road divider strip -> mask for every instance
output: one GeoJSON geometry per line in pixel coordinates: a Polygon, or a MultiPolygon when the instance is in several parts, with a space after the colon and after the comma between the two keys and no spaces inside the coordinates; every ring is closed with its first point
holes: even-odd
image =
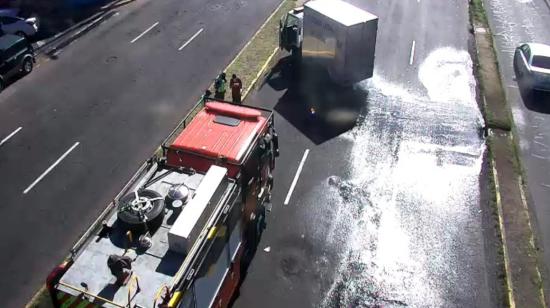
{"type": "Polygon", "coordinates": [[[288,205],[292,194],[301,173],[304,165],[309,153],[309,149],[306,149],[301,160],[297,170],[294,178],[292,182],[284,202],[284,205],[288,205]]]}
{"type": "Polygon", "coordinates": [[[490,28],[482,0],[473,0],[469,2],[470,20],[470,31],[474,40],[472,57],[475,62],[475,76],[480,88],[480,95],[485,123],[484,131],[487,138],[488,154],[491,180],[490,185],[491,198],[488,202],[498,219],[497,230],[497,240],[502,246],[495,252],[503,257],[495,260],[497,267],[497,277],[501,279],[497,285],[496,293],[506,295],[501,297],[503,302],[496,305],[512,307],[546,307],[545,300],[548,290],[544,286],[549,282],[542,278],[547,275],[543,262],[543,256],[536,242],[536,231],[531,222],[532,218],[524,189],[525,185],[523,163],[510,109],[498,67],[494,43],[494,35],[490,28]]]}
{"type": "Polygon", "coordinates": [[[81,143],[77,142],[72,146],[59,158],[47,169],[31,184],[23,191],[23,194],[26,194],[37,184],[48,174],[65,158],[81,143]]]}
{"type": "Polygon", "coordinates": [[[281,17],[297,5],[297,2],[292,0],[283,0],[275,9],[255,33],[250,40],[239,52],[224,70],[228,75],[235,74],[243,81],[243,100],[255,87],[258,82],[262,80],[262,76],[270,67],[272,61],[277,59],[279,43],[278,25],[281,17]]]}
{"type": "Polygon", "coordinates": [[[6,137],[0,141],[0,146],[1,146],[5,143],[16,134],[23,128],[21,127],[19,127],[11,133],[6,137]]]}

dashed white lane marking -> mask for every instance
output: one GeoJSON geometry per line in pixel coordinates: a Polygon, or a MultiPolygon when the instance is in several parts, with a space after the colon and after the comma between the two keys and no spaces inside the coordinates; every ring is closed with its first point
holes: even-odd
{"type": "Polygon", "coordinates": [[[284,202],[284,205],[288,205],[290,198],[297,183],[299,177],[303,168],[305,162],[307,158],[309,153],[309,149],[306,149],[301,160],[299,165],[292,183],[290,187],[284,202]]]}
{"type": "Polygon", "coordinates": [[[79,145],[79,142],[77,142],[72,146],[45,171],[30,185],[23,191],[23,194],[26,194],[37,184],[50,172],[65,158],[79,145]]]}
{"type": "Polygon", "coordinates": [[[409,65],[412,65],[414,60],[415,46],[415,42],[413,39],[412,44],[411,50],[410,54],[409,65]]]}
{"type": "Polygon", "coordinates": [[[159,22],[157,22],[155,23],[144,31],[139,35],[132,40],[131,43],[133,43],[140,39],[143,36],[159,24],[159,22]]]}
{"type": "Polygon", "coordinates": [[[23,128],[21,127],[19,127],[11,133],[6,137],[0,141],[0,146],[1,146],[5,143],[16,134],[23,128]]]}
{"type": "Polygon", "coordinates": [[[200,29],[189,39],[177,50],[180,51],[184,48],[194,39],[205,29],[202,28],[200,29]]]}

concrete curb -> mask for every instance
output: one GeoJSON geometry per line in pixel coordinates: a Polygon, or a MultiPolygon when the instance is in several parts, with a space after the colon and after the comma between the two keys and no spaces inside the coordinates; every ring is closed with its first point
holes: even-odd
{"type": "Polygon", "coordinates": [[[36,50],[37,54],[44,54],[54,56],[63,48],[67,46],[100,24],[114,15],[113,8],[123,4],[132,2],[135,0],[117,0],[112,2],[108,6],[103,7],[101,11],[56,35],[41,46],[37,47],[36,50]]]}
{"type": "Polygon", "coordinates": [[[243,100],[244,100],[251,91],[254,90],[257,83],[261,78],[260,77],[265,74],[266,71],[271,67],[272,63],[273,60],[278,53],[279,49],[280,48],[275,48],[271,55],[268,58],[256,76],[244,92],[242,96],[243,100]]]}

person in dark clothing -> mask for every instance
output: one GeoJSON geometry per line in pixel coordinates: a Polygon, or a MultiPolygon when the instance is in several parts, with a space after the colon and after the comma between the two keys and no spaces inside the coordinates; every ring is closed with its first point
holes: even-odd
{"type": "Polygon", "coordinates": [[[224,100],[225,96],[226,88],[226,82],[227,82],[226,78],[226,74],[223,72],[216,78],[214,86],[215,90],[215,96],[213,96],[217,99],[224,100]]]}
{"type": "Polygon", "coordinates": [[[116,278],[116,285],[120,286],[125,285],[128,279],[131,274],[131,270],[132,268],[131,264],[133,260],[129,256],[110,255],[108,258],[107,264],[111,272],[116,278]]]}
{"type": "Polygon", "coordinates": [[[235,75],[237,74],[232,74],[232,77],[230,81],[230,86],[232,93],[232,102],[235,103],[239,104],[242,102],[241,101],[242,81],[235,75]]]}
{"type": "Polygon", "coordinates": [[[208,99],[210,99],[211,94],[212,94],[210,90],[208,89],[206,89],[202,98],[203,100],[204,101],[208,99]]]}

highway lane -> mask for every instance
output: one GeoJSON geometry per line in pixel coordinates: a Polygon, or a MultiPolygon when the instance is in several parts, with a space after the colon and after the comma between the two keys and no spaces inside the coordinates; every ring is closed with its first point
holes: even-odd
{"type": "Polygon", "coordinates": [[[3,265],[0,275],[0,295],[3,299],[2,307],[21,307],[40,286],[51,268],[60,261],[77,238],[118,191],[142,162],[148,157],[199,97],[221,68],[225,67],[280,1],[171,1],[136,1],[61,52],[57,58],[41,65],[30,75],[9,87],[0,97],[0,136],[1,140],[19,127],[23,128],[0,146],[0,171],[3,181],[0,190],[2,223],[0,227],[2,238],[0,260],[3,265]],[[132,43],[134,39],[157,21],[158,25],[132,43]],[[52,166],[51,171],[32,187],[33,183],[52,166]],[[204,30],[179,51],[200,29],[204,30]]]}
{"type": "MultiPolygon", "coordinates": [[[[276,126],[280,137],[281,155],[274,174],[273,210],[268,218],[267,227],[236,302],[236,307],[429,307],[493,307],[502,305],[495,266],[497,243],[494,237],[491,209],[485,201],[480,188],[485,186],[482,170],[485,148],[480,132],[482,120],[475,98],[475,82],[469,53],[468,14],[467,2],[459,1],[351,1],[380,16],[375,76],[359,86],[369,91],[367,97],[342,94],[337,103],[353,97],[360,103],[359,123],[346,133],[325,123],[309,122],[303,112],[308,95],[301,97],[287,88],[290,84],[278,67],[263,87],[249,98],[249,102],[277,110],[276,126]],[[306,151],[309,151],[288,204],[283,204],[306,151]]],[[[340,120],[354,110],[340,110],[337,115],[340,120]]]]}
{"type": "Polygon", "coordinates": [[[528,0],[524,1],[506,0],[489,0],[484,2],[487,10],[489,22],[494,35],[495,47],[497,54],[501,76],[507,99],[510,104],[518,134],[522,160],[526,173],[528,201],[535,218],[531,220],[537,230],[538,243],[541,248],[545,265],[544,276],[548,277],[548,266],[550,262],[550,209],[548,205],[550,201],[550,166],[549,162],[550,154],[550,110],[549,105],[550,97],[542,95],[534,96],[524,95],[517,86],[513,69],[513,54],[516,46],[524,42],[536,42],[550,44],[550,19],[550,10],[545,0],[528,0]]]}

